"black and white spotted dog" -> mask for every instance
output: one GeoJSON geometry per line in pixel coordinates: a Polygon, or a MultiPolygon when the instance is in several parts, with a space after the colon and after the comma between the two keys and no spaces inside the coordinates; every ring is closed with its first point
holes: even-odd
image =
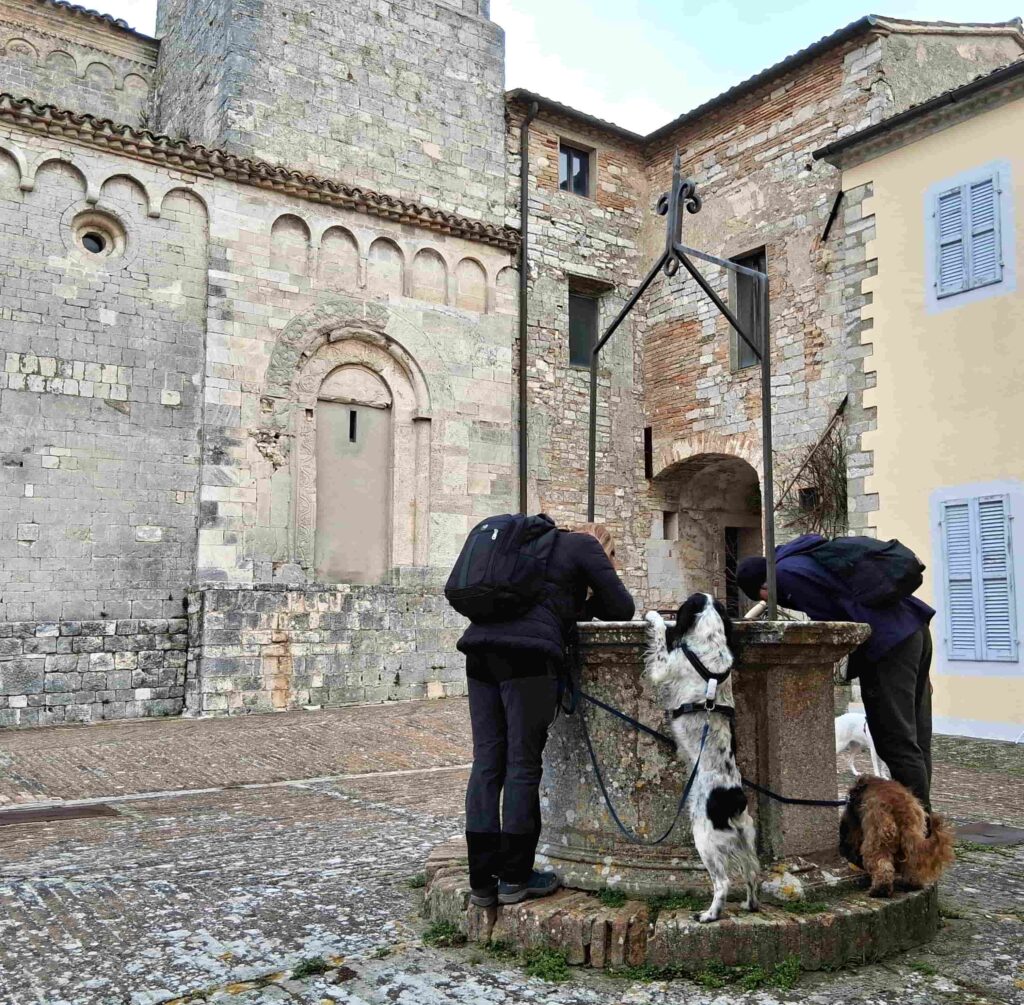
{"type": "Polygon", "coordinates": [[[675,627],[669,630],[659,614],[652,611],[645,615],[651,629],[645,672],[661,694],[662,704],[673,715],[672,728],[680,754],[692,765],[699,756],[702,731],[707,722],[708,732],[688,801],[695,846],[713,883],[714,897],[708,909],[696,917],[702,923],[720,919],[728,893],[730,866],[740,873],[746,885],[745,909],[758,911],[757,883],[759,867],[755,846],[755,832],[736,763],[732,723],[733,697],[729,678],[734,658],[730,646],[733,626],[723,606],[708,594],[694,593],[678,609],[675,627]]]}

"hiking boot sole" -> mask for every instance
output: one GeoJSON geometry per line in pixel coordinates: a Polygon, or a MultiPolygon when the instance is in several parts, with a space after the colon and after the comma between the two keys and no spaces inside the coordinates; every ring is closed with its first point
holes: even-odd
{"type": "Polygon", "coordinates": [[[497,901],[503,905],[508,905],[515,904],[527,899],[538,899],[552,894],[560,888],[560,885],[546,890],[531,890],[528,888],[511,893],[499,893],[497,901]]]}

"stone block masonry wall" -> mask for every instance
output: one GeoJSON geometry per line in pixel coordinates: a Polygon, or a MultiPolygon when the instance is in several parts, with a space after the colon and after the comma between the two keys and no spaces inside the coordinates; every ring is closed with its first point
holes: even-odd
{"type": "Polygon", "coordinates": [[[182,617],[184,591],[194,572],[206,298],[207,211],[181,176],[79,148],[66,149],[48,138],[9,129],[0,132],[0,338],[4,350],[0,386],[0,621],[37,622],[182,617]],[[83,230],[106,233],[105,254],[91,254],[81,242],[83,230]]]}
{"type": "Polygon", "coordinates": [[[157,124],[161,131],[266,160],[483,219],[502,222],[505,214],[503,32],[472,2],[453,4],[429,0],[336,0],[311,5],[303,0],[271,0],[248,4],[209,0],[160,0],[157,26],[162,39],[156,98],[157,124]]]}
{"type": "Polygon", "coordinates": [[[189,667],[186,703],[188,715],[216,715],[276,711],[296,708],[454,695],[465,693],[464,659],[454,646],[466,623],[448,605],[439,589],[380,586],[284,587],[270,585],[247,588],[212,588],[192,593],[189,599],[189,667]]]}
{"type": "Polygon", "coordinates": [[[42,725],[179,714],[182,710],[188,636],[186,618],[43,622],[0,622],[0,726],[42,725]]]}
{"type": "Polygon", "coordinates": [[[393,395],[390,453],[377,456],[380,464],[390,466],[392,519],[386,567],[450,568],[471,525],[491,513],[507,511],[514,494],[511,357],[514,302],[507,295],[510,256],[506,251],[392,222],[224,184],[210,194],[215,242],[211,258],[198,568],[198,582],[315,581],[317,395],[330,372],[353,364],[378,374],[393,395]]]}
{"type": "Polygon", "coordinates": [[[863,435],[877,428],[876,409],[864,405],[864,392],[875,386],[875,373],[870,368],[872,319],[862,317],[862,310],[871,303],[871,293],[862,291],[862,284],[877,273],[877,259],[868,259],[868,246],[875,234],[875,217],[864,209],[873,192],[869,184],[845,192],[843,202],[844,230],[837,252],[832,284],[840,288],[844,307],[843,334],[850,360],[856,362],[849,375],[850,405],[846,414],[849,524],[850,533],[874,536],[873,515],[878,510],[878,495],[865,491],[865,481],[873,473],[874,452],[863,447],[863,435]]]}
{"type": "Polygon", "coordinates": [[[148,125],[152,81],[156,66],[158,42],[116,25],[109,19],[55,4],[43,4],[35,0],[5,0],[0,11],[0,90],[20,97],[137,126],[148,125]]]}

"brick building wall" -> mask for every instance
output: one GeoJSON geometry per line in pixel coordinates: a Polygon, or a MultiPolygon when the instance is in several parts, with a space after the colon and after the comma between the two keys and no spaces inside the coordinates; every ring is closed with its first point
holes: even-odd
{"type": "Polygon", "coordinates": [[[110,18],[67,4],[37,0],[4,0],[0,12],[0,90],[135,126],[147,125],[152,83],[157,61],[158,42],[128,29],[110,18]]]}
{"type": "MultiPolygon", "coordinates": [[[[705,205],[684,220],[684,242],[728,259],[765,247],[770,279],[775,465],[783,484],[796,467],[792,460],[817,439],[845,394],[851,393],[845,426],[850,444],[850,528],[864,527],[873,501],[862,494],[870,457],[859,450],[859,435],[873,420],[859,405],[868,347],[851,331],[847,313],[859,237],[847,232],[851,201],[845,197],[827,240],[822,238],[840,188],[834,170],[811,162],[812,149],[1020,55],[1020,33],[1010,27],[978,33],[904,26],[895,32],[876,26],[718,107],[683,119],[628,147],[637,173],[632,203],[610,212],[572,213],[580,197],[556,192],[558,135],[595,150],[600,204],[602,181],[620,179],[603,169],[607,151],[620,147],[620,137],[582,117],[544,112],[531,129],[532,187],[531,311],[530,352],[531,449],[538,500],[570,520],[585,506],[586,373],[567,373],[566,273],[597,263],[593,272],[616,283],[602,300],[602,323],[611,317],[663,248],[664,231],[653,207],[670,182],[672,157],[679,149],[685,173],[696,181],[705,205]],[[575,420],[575,429],[559,438],[558,427],[575,420]]],[[[759,368],[735,370],[736,340],[724,318],[692,282],[660,277],[639,303],[629,329],[617,333],[600,389],[597,513],[620,535],[619,559],[642,602],[664,607],[695,588],[725,594],[725,527],[734,528],[742,555],[759,549],[760,498],[744,489],[763,468],[760,447],[761,390],[759,368]],[[653,482],[643,478],[642,427],[651,426],[653,482]],[[624,364],[622,343],[632,337],[635,358],[624,364]]],[[[733,300],[726,270],[700,266],[725,302],[733,300]]],[[[516,119],[510,127],[509,154],[518,149],[516,119]]]]}
{"type": "MultiPolygon", "coordinates": [[[[600,293],[600,322],[603,329],[615,316],[648,266],[641,238],[650,199],[643,157],[635,144],[570,118],[542,113],[530,125],[530,243],[528,343],[529,363],[529,498],[531,510],[545,511],[564,526],[586,521],[587,437],[589,406],[589,369],[569,364],[568,305],[570,288],[600,293]],[[598,180],[590,197],[559,190],[559,142],[594,151],[598,180]]],[[[600,514],[616,534],[619,569],[632,589],[639,589],[645,578],[645,529],[634,521],[635,504],[627,495],[643,474],[642,387],[634,322],[627,322],[600,356],[598,424],[599,446],[597,489],[600,514]]],[[[507,140],[510,206],[518,206],[520,126],[527,107],[516,100],[507,140]]]]}

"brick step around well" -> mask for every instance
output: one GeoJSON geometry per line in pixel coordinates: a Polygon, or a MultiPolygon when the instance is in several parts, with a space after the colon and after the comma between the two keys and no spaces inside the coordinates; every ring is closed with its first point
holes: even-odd
{"type": "Polygon", "coordinates": [[[928,942],[939,929],[937,888],[899,894],[888,900],[869,898],[862,889],[844,891],[828,899],[828,910],[804,915],[770,903],[753,915],[731,900],[722,921],[705,925],[695,922],[692,909],[652,911],[645,901],[627,901],[622,907],[605,907],[593,893],[564,889],[549,898],[485,910],[471,905],[464,843],[452,842],[434,850],[427,862],[424,910],[430,920],[455,923],[472,942],[498,941],[522,949],[545,947],[562,952],[570,964],[610,969],[647,964],[656,968],[681,967],[695,972],[713,960],[730,966],[756,963],[767,967],[794,957],[805,970],[828,969],[875,960],[928,942]]]}

